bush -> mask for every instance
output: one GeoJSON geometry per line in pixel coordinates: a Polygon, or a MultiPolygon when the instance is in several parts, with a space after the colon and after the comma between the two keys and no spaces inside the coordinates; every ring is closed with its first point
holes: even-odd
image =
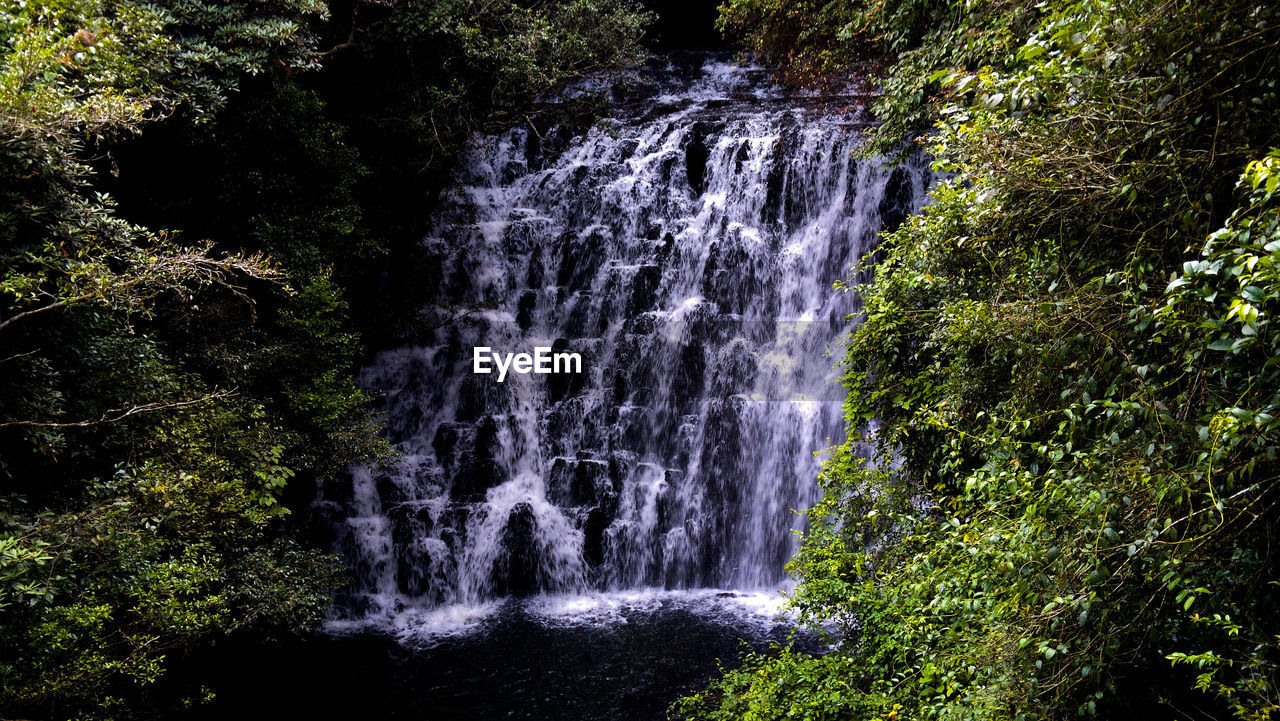
{"type": "MultiPolygon", "coordinates": [[[[1280,32],[1276,8],[1246,3],[1156,3],[1141,1],[1044,4],[1022,8],[993,4],[927,6],[929,21],[903,24],[918,6],[835,4],[865,20],[858,35],[907,63],[888,70],[883,100],[893,133],[918,109],[938,119],[928,144],[943,175],[927,209],[891,234],[844,361],[848,423],[864,430],[834,452],[820,479],[826,492],[792,568],[801,582],[793,601],[808,621],[834,625],[837,648],[823,665],[796,653],[752,661],[679,708],[690,718],[704,718],[753,698],[749,718],[857,718],[1016,719],[1138,716],[1262,719],[1277,711],[1276,517],[1276,380],[1272,264],[1277,258],[1276,127],[1268,115],[1280,76],[1273,47],[1280,32]],[[804,697],[830,698],[832,688],[846,688],[820,709],[802,710],[804,697]],[[907,27],[948,28],[947,35],[905,33],[907,27]],[[876,466],[860,461],[863,443],[875,448],[876,466]]],[[[773,31],[766,14],[747,24],[756,43],[773,31]]],[[[846,61],[862,48],[829,41],[846,61]]]]}

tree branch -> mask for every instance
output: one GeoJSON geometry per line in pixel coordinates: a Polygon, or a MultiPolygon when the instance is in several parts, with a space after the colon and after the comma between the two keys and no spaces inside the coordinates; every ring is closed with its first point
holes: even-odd
{"type": "Polygon", "coordinates": [[[67,300],[63,299],[48,305],[21,312],[7,319],[0,322],[0,330],[2,330],[10,324],[23,318],[29,316],[39,313],[58,308],[66,304],[67,300]]]}
{"type": "Polygon", "coordinates": [[[117,422],[130,416],[191,406],[223,398],[233,397],[239,394],[237,388],[225,391],[218,391],[200,398],[189,400],[164,403],[160,402],[145,404],[126,409],[115,409],[107,411],[99,419],[70,422],[53,422],[18,420],[8,421],[0,423],[0,428],[15,426],[54,428],[87,427],[117,422]]]}

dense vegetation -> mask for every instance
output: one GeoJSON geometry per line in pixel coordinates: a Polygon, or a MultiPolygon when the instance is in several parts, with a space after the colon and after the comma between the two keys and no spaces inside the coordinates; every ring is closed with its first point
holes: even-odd
{"type": "Polygon", "coordinates": [[[208,696],[197,679],[158,684],[174,661],[225,634],[248,630],[265,637],[306,631],[320,619],[344,574],[332,556],[314,549],[294,510],[348,461],[387,453],[354,376],[369,336],[389,333],[397,315],[370,307],[368,286],[396,283],[385,267],[413,257],[414,219],[467,133],[488,122],[512,122],[562,107],[549,102],[568,82],[634,64],[647,16],[625,0],[548,0],[540,2],[259,0],[240,2],[113,0],[7,1],[0,5],[0,566],[0,718],[139,718],[172,711],[208,696]]]}
{"type": "MultiPolygon", "coordinates": [[[[904,137],[920,137],[943,173],[927,212],[891,232],[845,360],[849,426],[865,429],[830,455],[796,572],[795,608],[836,645],[822,657],[779,647],[676,705],[677,715],[702,719],[1272,718],[1280,708],[1280,573],[1275,564],[1280,333],[1269,321],[1280,309],[1280,8],[1242,0],[966,0],[727,0],[720,23],[796,83],[820,83],[868,60],[884,84],[870,152],[897,152],[904,137]]],[[[556,103],[559,88],[636,62],[646,15],[625,1],[313,0],[202,2],[171,0],[7,0],[0,5],[0,718],[140,718],[172,712],[212,694],[192,678],[161,683],[173,662],[232,632],[287,636],[313,626],[344,579],[340,566],[310,540],[296,510],[347,461],[388,453],[352,375],[371,342],[408,327],[424,203],[468,132],[486,125],[590,114],[591,98],[556,103]]]]}
{"type": "Polygon", "coordinates": [[[1266,719],[1280,711],[1279,464],[1280,328],[1270,322],[1280,310],[1280,163],[1277,82],[1280,78],[1280,6],[1249,0],[1051,0],[1047,2],[897,0],[808,2],[730,0],[720,19],[795,81],[813,82],[861,60],[883,57],[882,125],[870,147],[883,152],[914,130],[943,172],[927,211],[885,236],[882,262],[844,360],[848,422],[864,431],[832,452],[821,479],[825,494],[792,568],[800,583],[793,602],[806,620],[831,632],[836,650],[818,658],[787,649],[760,656],[675,707],[681,717],[704,719],[1024,719],[1109,718],[1266,719]],[[868,445],[879,463],[860,460],[868,445]]]}

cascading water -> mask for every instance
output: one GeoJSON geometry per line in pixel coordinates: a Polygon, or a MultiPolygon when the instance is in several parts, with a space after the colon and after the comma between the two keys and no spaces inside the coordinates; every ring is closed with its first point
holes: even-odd
{"type": "Polygon", "coordinates": [[[777,589],[805,509],[815,500],[816,453],[842,436],[840,394],[829,348],[837,349],[858,308],[856,294],[836,292],[832,283],[858,274],[881,229],[920,207],[930,174],[919,161],[894,168],[853,157],[869,121],[855,92],[838,97],[788,94],[770,85],[761,72],[712,55],[694,61],[672,59],[583,138],[542,137],[528,127],[474,140],[424,242],[442,269],[428,324],[435,327],[412,345],[381,353],[364,375],[364,385],[384,393],[389,432],[403,454],[391,468],[355,467],[349,496],[321,501],[338,530],[338,543],[359,578],[345,613],[351,618],[394,616],[410,609],[471,606],[507,596],[644,589],[777,589]],[[474,347],[525,353],[539,346],[581,354],[581,374],[474,374],[474,347]]]}

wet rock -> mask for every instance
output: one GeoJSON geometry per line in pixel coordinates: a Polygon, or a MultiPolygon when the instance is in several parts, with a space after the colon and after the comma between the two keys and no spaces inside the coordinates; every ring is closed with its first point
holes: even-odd
{"type": "Polygon", "coordinates": [[[499,458],[500,449],[498,425],[493,416],[486,416],[477,427],[473,450],[465,456],[458,473],[454,477],[451,497],[456,501],[471,502],[483,500],[488,490],[508,480],[508,475],[499,458]]]}
{"type": "Polygon", "coordinates": [[[734,171],[736,175],[743,172],[744,166],[750,155],[750,141],[742,141],[734,155],[734,171]]]}
{"type": "Polygon", "coordinates": [[[577,458],[556,458],[553,462],[548,474],[549,497],[559,506],[597,507],[609,510],[616,506],[616,492],[609,474],[609,467],[606,461],[593,458],[586,452],[580,452],[577,458]]]}
{"type": "Polygon", "coordinates": [[[626,315],[630,318],[653,308],[657,298],[657,292],[662,276],[662,269],[656,265],[642,265],[636,270],[631,282],[631,294],[628,300],[626,315]]]}
{"type": "Polygon", "coordinates": [[[910,179],[906,169],[900,166],[892,171],[888,180],[878,209],[882,223],[883,229],[887,232],[891,232],[900,226],[910,211],[913,196],[910,179]]]}
{"type": "Polygon", "coordinates": [[[706,367],[706,352],[703,344],[695,342],[682,347],[680,353],[680,361],[676,369],[673,384],[673,396],[681,401],[677,406],[677,412],[683,414],[692,412],[699,404],[704,391],[706,367]]]}
{"type": "Polygon", "coordinates": [[[788,183],[788,176],[797,143],[797,131],[795,117],[788,115],[782,119],[778,131],[779,138],[766,161],[765,198],[762,208],[761,222],[765,227],[783,225],[786,221],[784,205],[788,183]]]}
{"type": "Polygon", "coordinates": [[[385,505],[395,504],[403,501],[406,497],[403,491],[398,484],[396,479],[390,472],[384,472],[378,474],[374,479],[380,501],[385,505]]]}
{"type": "Polygon", "coordinates": [[[537,521],[532,507],[527,502],[515,505],[508,517],[501,538],[502,553],[494,570],[494,590],[501,595],[518,596],[531,595],[539,591],[539,562],[535,540],[537,521]]]}
{"type": "Polygon", "coordinates": [[[566,233],[561,236],[559,247],[559,267],[556,284],[573,289],[589,289],[596,275],[606,259],[606,236],[598,229],[594,228],[584,233],[566,233]]]}
{"type": "Polygon", "coordinates": [[[561,401],[572,397],[580,393],[584,390],[589,379],[588,369],[594,360],[593,354],[588,348],[573,348],[566,338],[557,338],[552,342],[551,351],[553,355],[563,353],[578,353],[582,360],[580,365],[574,364],[572,370],[568,370],[562,367],[560,372],[554,372],[546,376],[547,391],[549,400],[553,402],[561,401]]]}
{"type": "MultiPolygon", "coordinates": [[[[434,522],[428,509],[406,504],[395,509],[392,516],[393,526],[392,538],[396,554],[396,579],[399,592],[412,597],[420,597],[431,592],[432,568],[447,559],[433,557],[432,545],[422,543],[422,539],[428,539],[435,533],[434,522]]],[[[441,544],[434,544],[437,548],[434,553],[444,557],[448,550],[441,544]]]]}
{"type": "Polygon", "coordinates": [[[518,325],[522,331],[527,331],[532,324],[533,315],[537,302],[537,295],[535,291],[531,290],[526,290],[521,295],[518,304],[516,319],[518,325]]]}
{"type": "Polygon", "coordinates": [[[752,343],[740,338],[723,349],[716,361],[716,366],[712,375],[709,396],[721,399],[726,399],[736,394],[747,392],[753,387],[757,368],[757,361],[752,343]]]}
{"type": "Polygon", "coordinates": [[[508,184],[525,174],[529,167],[523,162],[518,162],[513,160],[503,165],[500,176],[502,183],[508,184]]]}
{"type": "MultiPolygon", "coordinates": [[[[487,395],[488,377],[479,375],[467,375],[462,378],[459,384],[457,408],[455,419],[459,421],[472,421],[478,418],[487,411],[488,402],[487,395]]],[[[456,353],[463,353],[459,349],[456,353]]]]}
{"type": "Polygon", "coordinates": [[[453,465],[458,455],[459,429],[459,424],[451,423],[441,423],[431,443],[436,455],[437,460],[441,466],[447,468],[453,465]]]}
{"type": "Polygon", "coordinates": [[[656,249],[656,257],[661,262],[667,261],[671,257],[675,242],[674,236],[668,232],[663,235],[656,249]]]}
{"type": "Polygon", "coordinates": [[[701,196],[705,192],[706,184],[707,163],[710,155],[710,149],[707,143],[710,127],[705,123],[700,122],[694,124],[684,150],[686,175],[689,187],[695,197],[701,196]]]}
{"type": "Polygon", "coordinates": [[[571,482],[574,460],[562,457],[554,458],[547,474],[548,499],[560,506],[569,505],[568,490],[571,482]]]}
{"type": "Polygon", "coordinates": [[[570,487],[569,501],[573,505],[607,507],[613,504],[616,497],[609,478],[607,464],[602,461],[591,459],[579,459],[576,463],[570,487]]]}
{"type": "Polygon", "coordinates": [[[584,558],[591,566],[599,566],[604,561],[604,539],[606,531],[611,522],[611,516],[600,508],[593,508],[589,511],[583,527],[584,539],[584,558]]]}
{"type": "Polygon", "coordinates": [[[615,452],[610,454],[608,462],[609,476],[611,482],[615,493],[620,493],[623,487],[624,481],[630,473],[635,463],[635,458],[633,454],[625,452],[615,452]]]}
{"type": "Polygon", "coordinates": [[[531,288],[541,288],[544,284],[545,271],[542,251],[532,255],[529,261],[528,271],[525,277],[525,284],[531,288]]]}
{"type": "Polygon", "coordinates": [[[850,214],[855,213],[857,209],[860,195],[860,191],[858,179],[859,173],[859,163],[855,158],[850,158],[848,177],[845,190],[845,213],[850,214]]]}

